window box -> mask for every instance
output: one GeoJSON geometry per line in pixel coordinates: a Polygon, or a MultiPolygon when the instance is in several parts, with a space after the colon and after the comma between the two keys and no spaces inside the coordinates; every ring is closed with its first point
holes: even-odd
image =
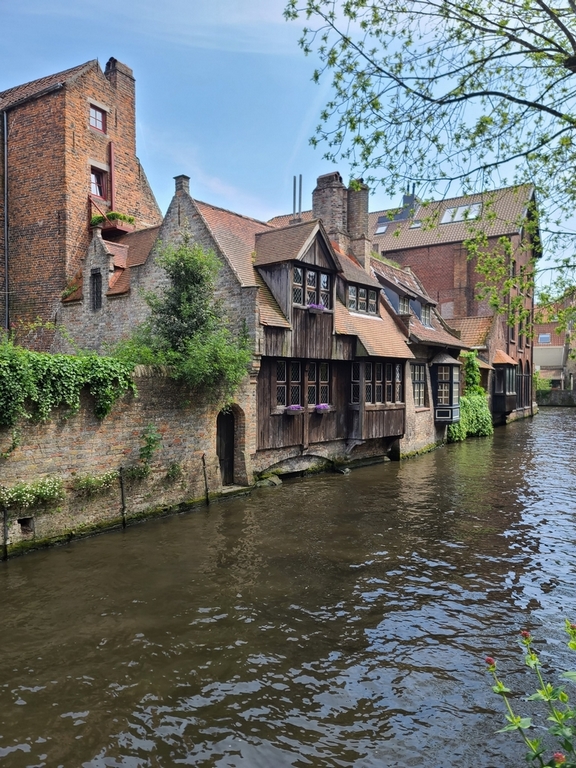
{"type": "Polygon", "coordinates": [[[304,410],[303,406],[297,405],[293,405],[286,407],[284,413],[287,415],[292,416],[297,415],[303,412],[304,410]]]}
{"type": "Polygon", "coordinates": [[[131,232],[135,230],[134,217],[119,213],[114,211],[110,211],[105,216],[101,214],[92,216],[91,221],[91,226],[102,226],[103,230],[117,230],[127,232],[131,232]]]}
{"type": "Polygon", "coordinates": [[[309,304],[308,307],[308,311],[312,314],[320,314],[324,312],[325,311],[325,307],[323,305],[319,304],[309,304]]]}
{"type": "Polygon", "coordinates": [[[323,414],[331,411],[331,406],[328,404],[326,403],[316,404],[315,409],[316,413],[321,414],[323,414]]]}

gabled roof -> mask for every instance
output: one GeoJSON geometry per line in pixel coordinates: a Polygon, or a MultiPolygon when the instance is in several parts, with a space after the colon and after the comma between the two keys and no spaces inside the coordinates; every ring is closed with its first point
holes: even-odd
{"type": "Polygon", "coordinates": [[[380,283],[359,264],[353,257],[346,254],[340,249],[337,243],[333,242],[331,244],[334,251],[338,258],[344,278],[349,282],[372,287],[380,289],[380,283]]]}
{"type": "Polygon", "coordinates": [[[494,316],[482,317],[463,317],[450,319],[449,323],[451,327],[460,332],[463,345],[472,348],[485,348],[487,345],[487,340],[494,320],[494,316]]]}
{"type": "MultiPolygon", "coordinates": [[[[127,266],[140,266],[146,262],[158,237],[160,225],[124,234],[114,242],[129,247],[127,262],[127,266]]],[[[111,241],[105,241],[110,249],[111,241]]]]}
{"type": "Polygon", "coordinates": [[[214,206],[195,200],[195,205],[211,234],[230,264],[237,276],[241,285],[246,286],[253,286],[257,284],[252,260],[255,246],[255,234],[274,229],[263,222],[214,206]]]}
{"type": "Polygon", "coordinates": [[[416,315],[412,314],[409,321],[410,331],[410,337],[415,341],[435,346],[448,346],[463,349],[467,349],[467,345],[453,333],[446,329],[439,318],[433,310],[431,313],[431,326],[425,326],[416,315]]]}
{"type": "MultiPolygon", "coordinates": [[[[267,222],[271,226],[281,228],[291,225],[295,220],[293,214],[283,214],[272,218],[267,222]]],[[[311,210],[301,211],[300,219],[300,223],[312,221],[313,217],[313,211],[311,210]]]]}
{"type": "Polygon", "coordinates": [[[261,266],[298,259],[304,254],[319,231],[321,226],[319,220],[312,221],[276,229],[270,228],[266,231],[256,234],[256,249],[255,266],[261,266]]]}
{"type": "Polygon", "coordinates": [[[523,185],[446,199],[418,205],[413,216],[405,220],[397,221],[390,220],[385,232],[379,235],[375,234],[378,218],[388,215],[392,216],[395,211],[377,211],[369,214],[370,233],[382,251],[389,252],[450,242],[461,242],[470,237],[470,229],[476,226],[490,237],[495,237],[519,233],[529,204],[534,194],[534,188],[530,185],[523,185]],[[448,209],[467,207],[481,203],[485,215],[488,210],[490,215],[477,221],[472,219],[439,223],[448,209]],[[421,222],[421,226],[414,227],[414,222],[421,222]]]}
{"type": "Polygon", "coordinates": [[[393,320],[381,305],[380,310],[380,315],[374,316],[349,312],[341,302],[337,301],[335,307],[335,333],[343,335],[356,336],[368,355],[376,357],[384,357],[404,359],[413,359],[414,356],[407,344],[407,336],[403,334],[393,320]]]}
{"type": "Polygon", "coordinates": [[[259,288],[257,300],[261,325],[280,327],[289,329],[291,327],[270,290],[260,275],[256,274],[256,282],[259,288]]]}
{"type": "Polygon", "coordinates": [[[0,93],[0,110],[4,110],[14,106],[18,103],[28,99],[41,96],[44,92],[48,91],[60,85],[64,85],[91,68],[98,65],[98,61],[95,59],[85,63],[57,73],[8,89],[0,93]]]}
{"type": "Polygon", "coordinates": [[[371,258],[371,265],[376,276],[382,278],[384,283],[386,283],[401,295],[408,295],[419,299],[425,303],[435,306],[436,302],[428,295],[423,286],[414,273],[407,267],[396,267],[378,258],[371,258]]]}

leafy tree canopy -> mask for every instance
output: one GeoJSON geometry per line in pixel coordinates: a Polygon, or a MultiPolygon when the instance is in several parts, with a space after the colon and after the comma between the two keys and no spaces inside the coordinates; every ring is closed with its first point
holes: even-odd
{"type": "Polygon", "coordinates": [[[424,197],[447,195],[455,186],[457,194],[527,183],[535,186],[541,211],[540,228],[555,253],[568,246],[568,258],[556,264],[564,275],[573,268],[574,234],[565,222],[574,212],[576,197],[576,5],[574,0],[555,5],[546,0],[299,0],[287,0],[286,19],[307,19],[300,46],[320,60],[313,79],[331,78],[331,94],[311,143],[325,145],[327,159],[348,159],[353,175],[370,175],[369,182],[380,182],[388,194],[396,196],[413,182],[424,197]]]}
{"type": "Polygon", "coordinates": [[[113,354],[124,360],[139,364],[168,366],[172,376],[213,402],[227,402],[247,371],[251,356],[246,332],[235,335],[228,326],[222,302],[215,298],[215,285],[220,265],[213,251],[206,251],[185,233],[177,246],[165,246],[156,262],[166,270],[169,281],[163,292],[147,294],[146,299],[151,311],[148,321],[135,329],[131,337],[118,344],[113,354]]]}

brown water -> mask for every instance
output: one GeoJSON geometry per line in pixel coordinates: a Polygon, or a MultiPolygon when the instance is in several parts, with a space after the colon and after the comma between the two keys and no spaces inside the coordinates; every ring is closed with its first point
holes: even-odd
{"type": "Polygon", "coordinates": [[[260,490],[247,497],[0,564],[1,616],[0,675],[0,766],[21,767],[269,766],[440,767],[481,768],[522,766],[524,750],[513,735],[493,734],[502,724],[501,701],[491,692],[483,661],[486,653],[497,656],[514,690],[525,691],[528,683],[516,646],[516,631],[527,627],[546,640],[540,647],[544,661],[569,668],[561,622],[565,615],[576,616],[574,547],[576,542],[576,411],[557,409],[497,431],[495,437],[447,447],[417,459],[356,470],[348,476],[325,475],[260,490]]]}

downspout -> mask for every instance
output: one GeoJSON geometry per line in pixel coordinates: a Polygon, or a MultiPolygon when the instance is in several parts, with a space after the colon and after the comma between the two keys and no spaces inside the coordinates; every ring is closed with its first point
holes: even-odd
{"type": "Polygon", "coordinates": [[[3,175],[4,179],[3,202],[3,206],[4,220],[3,224],[4,246],[4,266],[5,288],[4,293],[5,305],[4,328],[9,330],[9,271],[8,273],[9,261],[8,226],[8,146],[7,123],[7,111],[3,109],[3,175]]]}

